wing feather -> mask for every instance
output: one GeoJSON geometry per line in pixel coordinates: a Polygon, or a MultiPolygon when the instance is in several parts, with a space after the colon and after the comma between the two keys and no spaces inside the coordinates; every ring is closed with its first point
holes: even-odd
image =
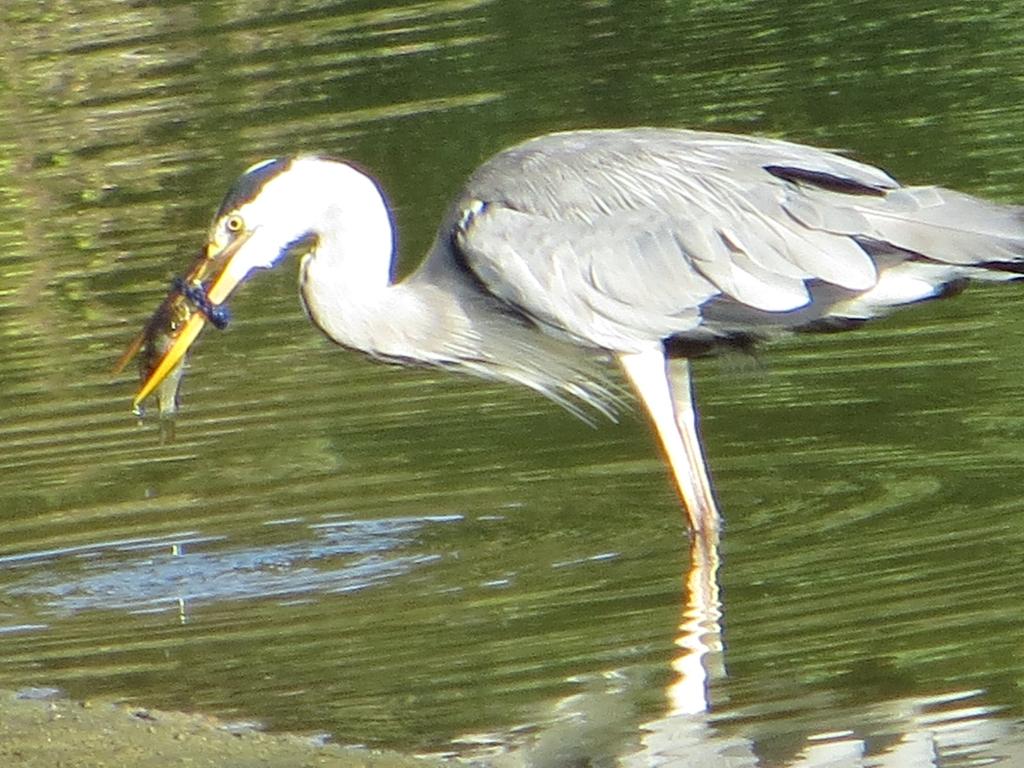
{"type": "Polygon", "coordinates": [[[447,218],[449,235],[464,261],[490,292],[552,329],[604,347],[623,350],[661,338],[697,331],[706,305],[735,307],[729,316],[764,318],[789,313],[796,319],[828,311],[810,306],[819,301],[842,302],[877,285],[880,269],[891,267],[896,253],[954,265],[1024,260],[1024,231],[1019,210],[937,188],[904,188],[881,170],[823,150],[774,140],[676,130],[631,129],[546,135],[500,153],[478,169],[447,218]]]}

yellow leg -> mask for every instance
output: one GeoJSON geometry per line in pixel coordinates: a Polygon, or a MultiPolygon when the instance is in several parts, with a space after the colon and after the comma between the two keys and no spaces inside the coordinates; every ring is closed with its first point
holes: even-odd
{"type": "Polygon", "coordinates": [[[618,358],[620,363],[650,415],[664,450],[693,533],[708,542],[717,541],[720,519],[699,437],[696,409],[693,402],[688,360],[676,361],[670,377],[668,362],[659,346],[642,352],[620,354],[618,358]]]}

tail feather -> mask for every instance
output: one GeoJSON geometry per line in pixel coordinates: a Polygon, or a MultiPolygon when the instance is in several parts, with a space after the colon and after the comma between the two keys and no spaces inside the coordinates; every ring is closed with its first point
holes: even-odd
{"type": "Polygon", "coordinates": [[[1001,205],[940,188],[911,188],[893,193],[895,206],[872,211],[867,217],[882,238],[897,247],[919,253],[932,260],[959,265],[980,265],[985,263],[1018,264],[1024,260],[1024,215],[1020,207],[1001,205]]]}
{"type": "Polygon", "coordinates": [[[804,186],[784,200],[786,213],[809,230],[854,241],[872,259],[878,275],[873,284],[865,290],[853,290],[821,279],[806,284],[811,300],[806,306],[783,314],[761,311],[727,298],[714,300],[701,308],[705,327],[720,335],[746,330],[844,328],[887,313],[899,307],[959,292],[971,280],[1002,281],[1024,278],[1024,206],[998,204],[939,187],[911,187],[890,189],[879,195],[851,195],[829,188],[804,186]]]}
{"type": "Polygon", "coordinates": [[[790,212],[806,226],[860,239],[868,238],[932,261],[947,264],[1006,269],[1005,265],[1018,265],[1024,262],[1024,207],[996,203],[938,187],[908,187],[889,191],[884,197],[847,196],[838,205],[836,196],[816,191],[806,195],[802,205],[796,204],[790,212]],[[806,209],[813,209],[813,219],[805,213],[806,209]]]}
{"type": "Polygon", "coordinates": [[[865,319],[882,314],[892,308],[950,294],[951,287],[958,289],[968,280],[1009,280],[1024,276],[1024,206],[1000,204],[939,187],[904,187],[887,191],[883,196],[838,196],[826,190],[803,189],[800,198],[787,201],[789,214],[808,227],[850,237],[875,259],[879,278],[870,290],[837,298],[822,312],[822,318],[865,319]]]}

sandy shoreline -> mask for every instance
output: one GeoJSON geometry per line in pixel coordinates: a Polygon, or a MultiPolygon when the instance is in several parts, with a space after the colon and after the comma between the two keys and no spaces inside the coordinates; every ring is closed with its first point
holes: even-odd
{"type": "Polygon", "coordinates": [[[207,716],[155,710],[103,700],[72,701],[64,698],[25,697],[12,691],[0,691],[0,765],[76,768],[129,765],[138,768],[152,768],[183,764],[200,768],[220,768],[263,765],[278,768],[302,767],[373,768],[423,768],[441,764],[437,761],[380,751],[316,744],[311,738],[287,734],[269,734],[249,729],[231,729],[227,723],[207,716]]]}

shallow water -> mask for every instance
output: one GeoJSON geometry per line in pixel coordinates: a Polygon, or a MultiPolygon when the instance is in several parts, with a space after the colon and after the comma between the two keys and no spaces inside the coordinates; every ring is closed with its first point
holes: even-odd
{"type": "Polygon", "coordinates": [[[1024,22],[1015,4],[838,3],[505,3],[457,1],[413,3],[74,3],[0,10],[0,446],[0,686],[59,685],[75,696],[107,694],[146,704],[259,721],[273,729],[326,733],[339,742],[558,765],[562,763],[947,766],[1021,755],[1024,547],[1023,293],[1013,287],[981,286],[954,300],[912,309],[853,333],[784,339],[751,358],[695,362],[706,441],[727,523],[718,570],[690,559],[682,517],[642,416],[593,429],[527,392],[420,370],[389,370],[334,347],[307,324],[296,297],[294,264],[257,279],[234,299],[231,328],[206,334],[193,357],[175,432],[129,416],[134,374],[110,375],[111,365],[201,243],[209,217],[238,171],[260,158],[302,150],[346,155],[375,170],[395,203],[406,269],[428,245],[443,207],[468,172],[494,150],[529,135],[568,127],[659,124],[754,132],[850,149],[909,181],[934,182],[1005,200],[1024,199],[1020,151],[1024,22]]]}

